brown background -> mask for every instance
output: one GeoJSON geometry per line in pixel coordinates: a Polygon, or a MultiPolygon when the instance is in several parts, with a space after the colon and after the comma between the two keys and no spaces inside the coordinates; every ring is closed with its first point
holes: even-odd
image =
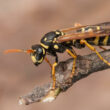
{"type": "MultiPolygon", "coordinates": [[[[82,24],[93,24],[102,22],[106,21],[110,21],[110,0],[0,0],[0,52],[4,51],[6,49],[16,48],[19,49],[26,49],[30,48],[32,44],[38,43],[43,35],[49,31],[73,26],[76,21],[82,24]]],[[[110,75],[109,70],[102,71],[94,74],[76,83],[66,92],[60,95],[54,102],[50,103],[35,103],[31,105],[27,106],[18,106],[18,97],[27,93],[33,89],[37,85],[41,85],[51,80],[50,75],[50,71],[48,66],[45,62],[38,67],[35,67],[32,62],[29,55],[27,55],[24,53],[18,53],[5,55],[0,53],[0,110],[37,110],[41,109],[42,110],[59,110],[57,109],[66,110],[95,110],[110,110],[110,75]]],[[[86,49],[76,50],[79,55],[91,53],[90,49],[84,48],[86,49]]],[[[65,53],[59,56],[60,60],[66,59],[68,57],[65,53]]],[[[52,62],[54,58],[49,57],[52,62]]]]}

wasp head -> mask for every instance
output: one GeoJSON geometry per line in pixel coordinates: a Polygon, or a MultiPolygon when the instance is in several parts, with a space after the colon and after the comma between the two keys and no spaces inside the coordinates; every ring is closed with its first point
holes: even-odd
{"type": "Polygon", "coordinates": [[[32,61],[33,61],[33,63],[37,66],[42,63],[46,54],[46,50],[40,45],[33,45],[32,48],[33,51],[34,49],[34,52],[30,53],[32,61]]]}

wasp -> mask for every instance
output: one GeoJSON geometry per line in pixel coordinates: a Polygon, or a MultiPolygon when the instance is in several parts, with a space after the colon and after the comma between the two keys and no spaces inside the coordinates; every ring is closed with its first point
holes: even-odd
{"type": "Polygon", "coordinates": [[[32,45],[31,49],[26,50],[16,49],[10,49],[5,51],[5,53],[14,52],[24,52],[29,53],[34,64],[37,66],[43,62],[44,59],[50,66],[52,70],[52,74],[53,84],[52,89],[55,89],[56,85],[55,68],[57,66],[58,62],[58,58],[57,53],[63,53],[66,51],[73,59],[73,67],[70,76],[70,78],[73,78],[75,73],[75,68],[77,57],[77,55],[73,48],[74,47],[80,49],[85,47],[86,46],[91,50],[95,52],[100,59],[108,65],[110,66],[110,63],[102,57],[98,51],[93,47],[93,45],[98,46],[103,49],[106,50],[106,49],[101,46],[109,46],[110,44],[110,22],[106,22],[102,23],[93,25],[82,25],[78,23],[76,23],[73,27],[59,30],[49,32],[43,36],[39,44],[32,45]],[[48,54],[55,57],[55,61],[52,65],[46,56],[48,54]]]}

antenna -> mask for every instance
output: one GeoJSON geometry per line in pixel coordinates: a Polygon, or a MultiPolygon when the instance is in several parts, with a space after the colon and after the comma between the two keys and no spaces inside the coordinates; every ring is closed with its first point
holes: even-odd
{"type": "Polygon", "coordinates": [[[36,51],[31,49],[26,50],[20,49],[9,49],[4,51],[5,54],[10,53],[22,52],[29,53],[34,53],[36,51]]]}

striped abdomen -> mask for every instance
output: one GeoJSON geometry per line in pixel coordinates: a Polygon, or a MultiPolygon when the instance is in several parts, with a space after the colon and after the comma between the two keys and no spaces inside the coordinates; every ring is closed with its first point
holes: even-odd
{"type": "MultiPolygon", "coordinates": [[[[110,35],[106,35],[108,36],[98,36],[90,38],[86,38],[85,40],[90,44],[92,45],[105,46],[110,45],[110,35]]],[[[89,27],[82,28],[79,30],[76,31],[82,33],[83,33],[91,31],[96,32],[101,31],[99,30],[104,29],[100,26],[87,26],[89,27]]],[[[77,39],[76,42],[78,42],[77,39]]]]}
{"type": "MultiPolygon", "coordinates": [[[[81,39],[85,39],[89,44],[93,45],[102,46],[106,46],[110,45],[110,35],[102,36],[95,36],[93,37],[88,35],[88,36],[85,35],[89,32],[95,33],[93,34],[94,36],[96,32],[97,33],[103,32],[105,29],[105,34],[109,33],[108,32],[107,28],[105,28],[99,25],[100,26],[94,25],[93,26],[89,26],[82,28],[81,28],[77,30],[76,29],[76,33],[80,36],[81,34],[84,35],[84,33],[86,38],[81,37],[83,38],[80,37],[79,40],[77,35],[77,38],[72,40],[68,41],[64,40],[67,42],[65,43],[71,46],[73,46],[77,48],[84,48],[85,46],[85,44],[81,44],[80,41],[81,39]]],[[[69,40],[69,38],[67,39],[69,40]]]]}
{"type": "MultiPolygon", "coordinates": [[[[99,46],[109,46],[110,44],[110,35],[108,36],[97,37],[87,38],[85,39],[89,44],[99,46]]],[[[73,46],[80,49],[80,48],[84,48],[86,46],[84,44],[80,44],[80,40],[73,40],[71,43],[73,46]]]]}
{"type": "Polygon", "coordinates": [[[87,38],[85,39],[89,44],[94,45],[102,46],[106,46],[110,45],[110,35],[106,36],[96,37],[91,38],[87,38]]]}

